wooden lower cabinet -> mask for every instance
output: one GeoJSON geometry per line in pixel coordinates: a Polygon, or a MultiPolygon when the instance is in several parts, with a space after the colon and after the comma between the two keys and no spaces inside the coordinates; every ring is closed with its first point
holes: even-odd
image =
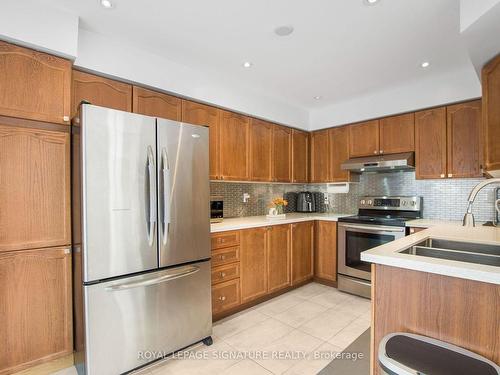
{"type": "Polygon", "coordinates": [[[212,250],[239,245],[240,241],[240,231],[229,231],[223,232],[215,233],[211,235],[211,246],[212,250]]]}
{"type": "Polygon", "coordinates": [[[313,258],[314,236],[314,222],[308,222],[296,223],[292,224],[292,245],[291,258],[292,268],[291,266],[292,285],[294,285],[312,278],[313,276],[313,258]]]}
{"type": "Polygon", "coordinates": [[[315,271],[314,276],[329,281],[337,281],[337,223],[328,221],[317,221],[315,231],[315,244],[314,251],[315,271]]]}
{"type": "Polygon", "coordinates": [[[212,313],[216,314],[235,307],[240,304],[240,280],[238,279],[225,282],[212,286],[212,313]]]}
{"type": "Polygon", "coordinates": [[[12,119],[0,117],[0,252],[4,251],[69,245],[71,241],[70,208],[70,144],[69,133],[33,128],[30,120],[16,120],[21,126],[15,126],[12,119]]]}
{"type": "Polygon", "coordinates": [[[291,285],[291,271],[290,267],[291,263],[291,225],[286,224],[284,225],[274,225],[268,230],[267,247],[267,266],[268,292],[270,293],[282,289],[291,285]]]}
{"type": "Polygon", "coordinates": [[[0,348],[0,374],[12,373],[48,360],[63,356],[73,352],[72,326],[71,261],[71,254],[68,247],[57,247],[0,253],[0,348]]]}
{"type": "Polygon", "coordinates": [[[373,375],[381,374],[377,361],[379,343],[386,334],[397,332],[406,332],[423,335],[455,345],[474,352],[498,363],[500,362],[500,285],[399,268],[376,264],[372,266],[372,327],[372,357],[373,375]]]}
{"type": "Polygon", "coordinates": [[[241,274],[241,302],[244,303],[260,297],[266,295],[268,290],[267,275],[267,233],[271,227],[262,227],[243,230],[240,233],[240,246],[241,252],[240,256],[241,274]]]}
{"type": "Polygon", "coordinates": [[[239,278],[240,274],[239,270],[240,268],[239,263],[233,263],[216,267],[212,267],[211,274],[211,278],[212,284],[215,284],[226,281],[239,278]]]}

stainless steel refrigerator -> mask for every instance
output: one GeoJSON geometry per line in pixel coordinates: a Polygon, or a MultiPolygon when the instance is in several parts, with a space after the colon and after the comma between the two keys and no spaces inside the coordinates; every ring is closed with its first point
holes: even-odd
{"type": "Polygon", "coordinates": [[[123,373],[144,365],[156,359],[200,341],[211,344],[210,234],[208,128],[119,111],[83,103],[72,127],[74,319],[75,327],[75,364],[80,374],[102,375],[123,373]]]}

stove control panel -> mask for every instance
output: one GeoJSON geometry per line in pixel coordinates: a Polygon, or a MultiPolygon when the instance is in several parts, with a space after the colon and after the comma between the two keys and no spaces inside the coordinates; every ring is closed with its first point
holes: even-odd
{"type": "Polygon", "coordinates": [[[359,204],[359,209],[389,210],[412,211],[420,211],[422,203],[422,198],[417,196],[409,197],[394,197],[382,196],[380,197],[364,197],[360,199],[359,204]]]}

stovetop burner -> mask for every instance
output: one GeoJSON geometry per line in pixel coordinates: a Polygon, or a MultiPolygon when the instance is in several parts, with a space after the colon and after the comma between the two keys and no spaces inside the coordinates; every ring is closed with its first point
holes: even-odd
{"type": "Polygon", "coordinates": [[[416,219],[422,217],[422,197],[383,197],[365,197],[360,199],[359,206],[358,215],[339,218],[339,221],[343,222],[378,225],[393,226],[405,226],[406,221],[416,219]]]}

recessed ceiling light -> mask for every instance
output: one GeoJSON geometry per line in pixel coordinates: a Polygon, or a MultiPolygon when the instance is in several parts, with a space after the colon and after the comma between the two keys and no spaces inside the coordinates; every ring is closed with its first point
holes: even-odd
{"type": "Polygon", "coordinates": [[[380,1],[378,0],[364,0],[365,5],[374,5],[380,1]]]}
{"type": "Polygon", "coordinates": [[[322,98],[322,96],[318,96],[320,95],[312,97],[316,100],[321,100],[322,98]]]}
{"type": "Polygon", "coordinates": [[[421,66],[422,68],[426,68],[430,66],[430,63],[427,61],[423,62],[422,61],[421,66]]]}
{"type": "Polygon", "coordinates": [[[287,25],[283,26],[280,26],[275,29],[275,34],[279,36],[287,36],[291,34],[294,30],[295,29],[291,26],[287,25]]]}
{"type": "Polygon", "coordinates": [[[109,9],[113,8],[113,3],[109,0],[100,0],[100,2],[101,6],[107,9],[109,9]]]}
{"type": "Polygon", "coordinates": [[[253,64],[254,63],[248,61],[243,63],[243,67],[248,68],[250,68],[253,64]]]}

